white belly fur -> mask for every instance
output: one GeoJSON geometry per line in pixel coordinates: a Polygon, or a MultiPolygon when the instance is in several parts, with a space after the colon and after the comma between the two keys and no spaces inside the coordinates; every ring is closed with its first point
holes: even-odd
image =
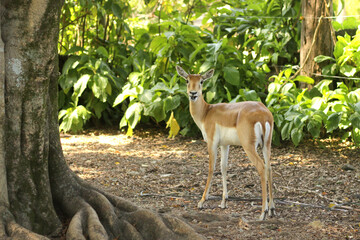
{"type": "Polygon", "coordinates": [[[219,143],[219,145],[241,145],[240,138],[239,140],[238,134],[236,128],[232,128],[226,127],[220,125],[216,125],[215,138],[219,143]]]}
{"type": "MultiPolygon", "coordinates": [[[[240,138],[239,140],[238,134],[235,128],[232,128],[226,127],[216,124],[215,130],[214,141],[214,142],[220,145],[241,145],[240,138]]],[[[196,122],[196,123],[201,131],[205,142],[207,142],[207,135],[203,124],[199,122],[200,123],[196,122]]]]}

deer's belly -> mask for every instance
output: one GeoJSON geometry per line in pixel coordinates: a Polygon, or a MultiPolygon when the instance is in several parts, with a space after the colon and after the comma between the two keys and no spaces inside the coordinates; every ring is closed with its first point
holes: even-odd
{"type": "Polygon", "coordinates": [[[241,144],[236,128],[232,128],[226,127],[220,125],[216,125],[216,137],[219,144],[220,145],[241,145],[241,144]]]}

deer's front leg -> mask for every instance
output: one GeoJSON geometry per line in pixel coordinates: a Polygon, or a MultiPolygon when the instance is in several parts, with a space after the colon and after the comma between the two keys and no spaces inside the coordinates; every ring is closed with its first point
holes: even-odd
{"type": "Polygon", "coordinates": [[[198,204],[198,208],[203,208],[204,201],[208,199],[210,188],[212,183],[212,179],[215,168],[217,155],[217,145],[212,143],[213,142],[208,142],[209,161],[209,169],[208,176],[204,192],[202,197],[198,204]]]}

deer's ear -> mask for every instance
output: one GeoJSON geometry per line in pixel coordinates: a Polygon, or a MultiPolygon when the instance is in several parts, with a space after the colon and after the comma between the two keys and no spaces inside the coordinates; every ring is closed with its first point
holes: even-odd
{"type": "Polygon", "coordinates": [[[212,77],[214,73],[214,69],[212,69],[206,72],[206,73],[201,76],[203,80],[204,80],[208,79],[212,77]]]}
{"type": "Polygon", "coordinates": [[[182,77],[185,79],[187,79],[188,75],[188,73],[183,69],[179,66],[176,66],[177,73],[182,77]]]}

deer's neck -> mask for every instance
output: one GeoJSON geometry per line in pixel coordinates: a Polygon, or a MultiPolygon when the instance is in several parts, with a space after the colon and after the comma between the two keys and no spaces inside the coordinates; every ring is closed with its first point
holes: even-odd
{"type": "Polygon", "coordinates": [[[205,117],[209,107],[209,104],[205,102],[202,95],[200,95],[198,99],[195,102],[191,100],[189,106],[191,115],[193,118],[196,124],[200,127],[199,124],[202,124],[204,117],[205,117]]]}

